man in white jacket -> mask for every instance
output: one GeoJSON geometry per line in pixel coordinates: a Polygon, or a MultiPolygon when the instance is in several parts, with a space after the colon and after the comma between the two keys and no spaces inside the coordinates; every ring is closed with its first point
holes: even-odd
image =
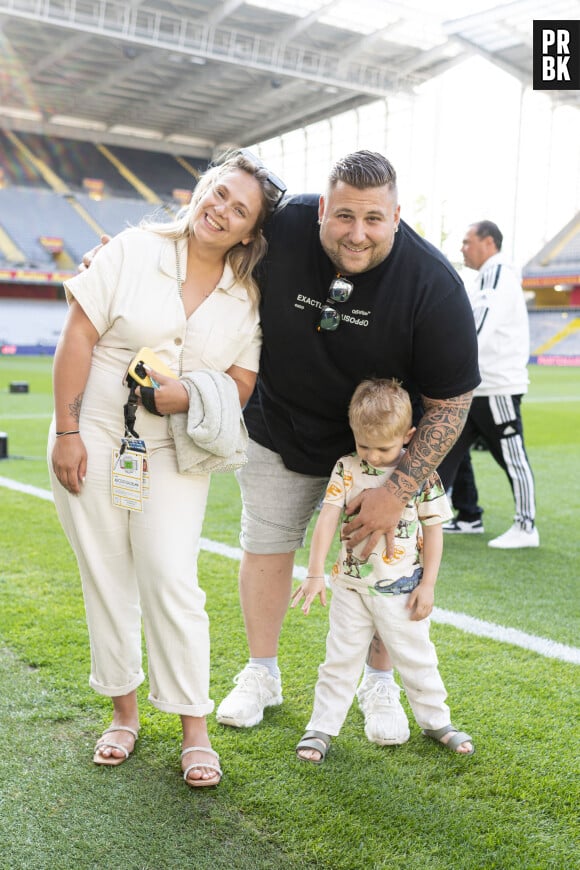
{"type": "MultiPolygon", "coordinates": [[[[446,488],[451,487],[463,456],[478,436],[483,436],[496,462],[504,469],[512,489],[515,505],[514,523],[505,533],[488,542],[491,548],[510,549],[539,546],[539,535],[535,523],[535,492],[534,479],[524,444],[521,410],[521,400],[528,388],[529,330],[528,315],[522,290],[520,273],[501,253],[503,236],[495,223],[485,220],[469,226],[463,240],[462,251],[466,267],[478,270],[478,276],[472,288],[468,290],[476,324],[481,383],[476,389],[465,427],[461,435],[438,469],[441,478],[446,488]]],[[[467,532],[482,513],[476,500],[464,517],[460,512],[448,526],[448,531],[467,532]]]]}

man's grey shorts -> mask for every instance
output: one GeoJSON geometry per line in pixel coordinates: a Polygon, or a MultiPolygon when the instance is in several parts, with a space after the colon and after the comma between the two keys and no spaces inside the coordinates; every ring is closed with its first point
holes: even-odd
{"type": "Polygon", "coordinates": [[[303,546],[308,526],[314,512],[325,492],[328,481],[328,477],[315,477],[287,470],[278,454],[250,440],[248,448],[248,463],[236,472],[242,495],[242,512],[240,542],[245,551],[255,554],[275,554],[292,552],[303,546]]]}

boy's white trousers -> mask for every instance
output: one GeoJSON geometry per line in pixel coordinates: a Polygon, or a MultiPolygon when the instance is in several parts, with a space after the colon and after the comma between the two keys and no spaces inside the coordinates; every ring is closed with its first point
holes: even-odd
{"type": "Polygon", "coordinates": [[[429,618],[413,622],[406,607],[409,595],[366,595],[334,585],[331,600],[325,662],[319,667],[313,711],[306,730],[317,730],[333,736],[338,735],[354,698],[356,689],[375,630],[380,636],[390,655],[393,665],[398,671],[415,718],[421,728],[438,729],[450,723],[450,711],[445,701],[447,694],[439,672],[435,648],[429,638],[429,618]]]}

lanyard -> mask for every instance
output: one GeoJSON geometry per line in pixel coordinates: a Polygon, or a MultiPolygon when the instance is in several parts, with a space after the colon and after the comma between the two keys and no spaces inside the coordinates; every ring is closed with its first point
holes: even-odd
{"type": "Polygon", "coordinates": [[[129,394],[127,402],[124,407],[125,437],[131,436],[138,439],[139,435],[135,429],[136,413],[137,411],[138,401],[135,390],[138,385],[136,381],[129,375],[127,375],[127,382],[129,385],[129,394]]]}

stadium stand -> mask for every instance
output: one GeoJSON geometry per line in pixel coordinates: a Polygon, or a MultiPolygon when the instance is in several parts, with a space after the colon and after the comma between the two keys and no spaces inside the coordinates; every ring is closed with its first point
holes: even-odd
{"type": "Polygon", "coordinates": [[[559,359],[576,365],[580,364],[580,308],[569,308],[565,310],[559,309],[538,309],[529,311],[530,337],[530,357],[532,363],[550,361],[555,363],[559,359]]]}
{"type": "Polygon", "coordinates": [[[564,337],[555,345],[552,352],[560,356],[571,356],[580,357],[580,312],[578,312],[578,322],[579,330],[564,337]]]}
{"type": "Polygon", "coordinates": [[[126,198],[143,198],[143,187],[153,191],[156,200],[172,202],[174,189],[192,189],[207,164],[203,161],[133,148],[109,147],[82,141],[22,132],[0,131],[0,165],[4,168],[5,182],[20,186],[48,187],[52,184],[46,179],[51,172],[69,191],[80,192],[87,188],[86,181],[97,180],[102,182],[102,195],[126,198]],[[49,171],[43,176],[42,166],[49,171]]]}
{"type": "Polygon", "coordinates": [[[578,307],[580,303],[580,211],[551,239],[541,248],[523,268],[523,287],[535,294],[535,307],[562,307],[567,306],[578,307]]]}
{"type": "Polygon", "coordinates": [[[576,355],[580,353],[580,308],[569,308],[565,310],[560,309],[548,310],[537,309],[529,311],[531,355],[535,355],[542,352],[561,353],[572,353],[576,355]]]}
{"type": "Polygon", "coordinates": [[[87,194],[77,194],[75,198],[100,227],[110,235],[116,234],[127,227],[137,225],[145,217],[154,217],[158,220],[162,220],[167,217],[168,211],[159,206],[142,200],[117,197],[98,200],[93,199],[87,194]]]}
{"type": "Polygon", "coordinates": [[[529,310],[530,338],[531,353],[535,353],[544,346],[550,343],[566,326],[574,315],[567,311],[547,309],[549,310],[529,310]]]}
{"type": "Polygon", "coordinates": [[[0,166],[3,172],[2,183],[18,186],[27,186],[39,188],[45,188],[49,186],[35,165],[25,158],[14,137],[10,137],[9,131],[0,130],[0,166]]]}
{"type": "Polygon", "coordinates": [[[101,153],[95,145],[91,143],[19,132],[16,137],[20,147],[21,159],[24,163],[29,162],[28,154],[32,155],[58,177],[67,188],[73,191],[83,191],[85,178],[96,178],[104,181],[104,192],[111,195],[129,197],[139,195],[135,189],[101,153]]]}
{"type": "MultiPolygon", "coordinates": [[[[66,312],[62,288],[66,275],[74,273],[83,253],[95,245],[103,232],[113,235],[147,217],[160,220],[176,211],[180,204],[173,195],[176,190],[189,191],[195,186],[197,173],[206,169],[203,162],[162,153],[21,132],[2,130],[0,136],[0,352],[52,352],[66,312]]],[[[533,362],[547,358],[580,359],[580,308],[530,308],[530,355],[533,362]]]]}
{"type": "Polygon", "coordinates": [[[195,185],[200,173],[206,168],[206,163],[189,159],[177,158],[170,154],[154,153],[142,151],[135,148],[111,146],[106,149],[146,185],[158,195],[160,199],[166,202],[172,201],[174,189],[192,189],[195,185]]]}
{"type": "MultiPolygon", "coordinates": [[[[52,270],[55,266],[54,256],[39,242],[42,236],[61,238],[69,266],[73,269],[85,251],[94,246],[99,236],[98,228],[89,224],[71,205],[71,201],[61,194],[52,191],[32,188],[7,187],[0,190],[0,225],[14,243],[25,255],[25,266],[30,269],[52,270]]],[[[0,251],[0,261],[4,266],[9,265],[8,257],[0,251]]]]}
{"type": "Polygon", "coordinates": [[[67,303],[61,300],[46,300],[0,299],[0,353],[22,352],[26,353],[53,354],[66,315],[67,303]]]}
{"type": "MultiPolygon", "coordinates": [[[[184,200],[195,185],[197,176],[205,167],[204,161],[130,148],[110,148],[89,142],[4,130],[0,134],[0,269],[5,271],[0,284],[0,295],[14,296],[14,286],[8,292],[9,270],[24,268],[30,281],[31,271],[38,270],[37,283],[49,281],[51,271],[75,270],[83,252],[94,246],[103,231],[113,235],[150,215],[160,220],[168,214],[174,214],[184,200]]],[[[12,276],[14,281],[24,279],[12,276]]]]}
{"type": "MultiPolygon", "coordinates": [[[[0,354],[3,346],[18,347],[19,352],[31,352],[52,353],[68,308],[63,300],[13,299],[0,299],[0,354]]],[[[530,354],[534,363],[543,352],[554,359],[559,357],[563,360],[580,359],[580,308],[568,312],[556,311],[530,311],[530,354]]]]}

